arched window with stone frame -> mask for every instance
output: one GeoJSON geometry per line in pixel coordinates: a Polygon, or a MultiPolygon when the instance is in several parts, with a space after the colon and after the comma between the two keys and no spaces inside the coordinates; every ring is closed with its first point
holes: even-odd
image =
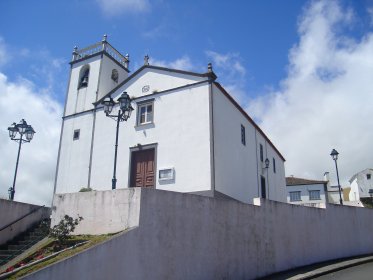
{"type": "Polygon", "coordinates": [[[89,65],[86,65],[82,67],[80,71],[79,80],[78,89],[83,88],[88,86],[89,79],[89,75],[90,69],[89,65]]]}

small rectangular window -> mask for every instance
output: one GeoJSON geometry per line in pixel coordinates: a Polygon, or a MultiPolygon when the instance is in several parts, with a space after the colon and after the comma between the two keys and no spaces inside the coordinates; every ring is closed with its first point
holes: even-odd
{"type": "Polygon", "coordinates": [[[309,199],[312,200],[320,200],[320,191],[318,190],[312,190],[310,191],[309,192],[309,199]]]}
{"type": "Polygon", "coordinates": [[[273,172],[276,173],[276,165],[275,158],[273,158],[273,172]]]}
{"type": "Polygon", "coordinates": [[[80,129],[76,129],[78,130],[74,130],[73,137],[74,142],[75,140],[79,140],[80,134],[80,129]]]}
{"type": "Polygon", "coordinates": [[[295,191],[293,192],[289,192],[290,200],[291,202],[296,201],[301,201],[301,192],[299,191],[295,191]]]}
{"type": "Polygon", "coordinates": [[[138,125],[142,125],[146,124],[153,123],[153,102],[149,103],[141,104],[138,105],[138,112],[137,119],[138,119],[137,123],[138,125]]]}
{"type": "Polygon", "coordinates": [[[246,145],[245,128],[242,124],[241,126],[241,143],[244,145],[246,145]]]}
{"type": "Polygon", "coordinates": [[[366,177],[367,175],[367,180],[370,180],[371,178],[371,174],[367,174],[366,177]]]}
{"type": "Polygon", "coordinates": [[[264,158],[263,150],[263,146],[264,145],[260,144],[260,161],[263,162],[264,158]]]}

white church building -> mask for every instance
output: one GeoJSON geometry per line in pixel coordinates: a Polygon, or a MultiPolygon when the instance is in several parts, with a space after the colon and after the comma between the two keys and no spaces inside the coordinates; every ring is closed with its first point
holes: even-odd
{"type": "MultiPolygon", "coordinates": [[[[74,48],[62,125],[54,191],[55,194],[77,192],[83,188],[90,188],[94,190],[110,190],[112,183],[117,123],[104,113],[102,101],[109,96],[116,100],[126,91],[131,98],[133,113],[127,121],[119,123],[118,148],[116,170],[117,188],[147,187],[170,191],[199,194],[214,197],[229,197],[247,203],[252,203],[254,197],[286,202],[286,187],[284,165],[285,159],[259,127],[222,86],[218,82],[210,63],[205,73],[197,73],[150,65],[146,56],[144,60],[144,65],[131,74],[129,70],[129,57],[122,55],[108,43],[105,35],[102,41],[92,46],[82,49],[74,48]]],[[[113,108],[112,114],[117,115],[119,104],[113,108]]]]}

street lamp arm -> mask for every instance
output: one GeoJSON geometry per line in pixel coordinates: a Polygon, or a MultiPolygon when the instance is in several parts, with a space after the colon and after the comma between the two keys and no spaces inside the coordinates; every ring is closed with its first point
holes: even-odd
{"type": "Polygon", "coordinates": [[[29,143],[32,141],[30,140],[19,138],[13,138],[12,140],[16,141],[18,144],[20,140],[22,143],[22,144],[25,143],[29,143]]]}

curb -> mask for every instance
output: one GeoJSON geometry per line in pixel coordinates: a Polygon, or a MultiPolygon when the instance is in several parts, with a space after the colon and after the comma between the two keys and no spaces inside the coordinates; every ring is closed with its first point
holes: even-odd
{"type": "Polygon", "coordinates": [[[373,262],[373,256],[367,256],[369,257],[364,257],[356,259],[342,261],[338,263],[334,264],[327,265],[323,267],[316,269],[312,271],[296,275],[285,279],[292,280],[298,280],[311,279],[328,274],[355,266],[371,262],[373,262]]]}

